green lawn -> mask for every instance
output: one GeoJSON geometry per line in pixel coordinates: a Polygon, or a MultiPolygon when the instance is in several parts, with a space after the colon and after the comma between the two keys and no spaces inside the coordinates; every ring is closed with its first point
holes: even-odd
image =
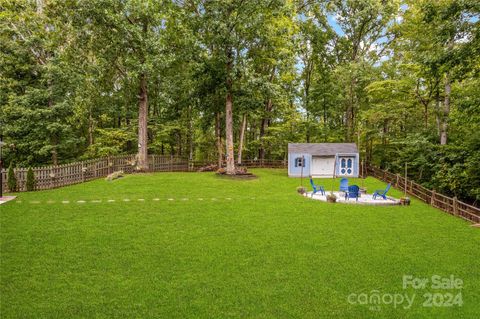
{"type": "MultiPolygon", "coordinates": [[[[20,194],[17,200],[0,206],[1,236],[1,318],[339,318],[477,318],[480,311],[480,230],[470,227],[468,223],[414,200],[411,207],[383,207],[329,204],[302,197],[295,192],[301,180],[288,178],[284,170],[254,170],[259,179],[242,181],[219,178],[212,173],[166,173],[133,175],[111,182],[100,180],[55,190],[20,194]],[[463,280],[463,289],[402,289],[402,278],[405,274],[427,279],[435,275],[446,277],[452,275],[463,280]],[[348,296],[372,295],[376,289],[381,296],[388,294],[416,295],[412,307],[404,309],[407,304],[351,304],[348,296]],[[461,294],[463,304],[450,307],[423,307],[426,293],[461,294]]],[[[377,180],[367,179],[365,183],[369,191],[385,186],[377,180]]],[[[331,190],[331,179],[323,183],[331,190]]],[[[401,192],[393,190],[392,195],[399,197],[401,192]]]]}

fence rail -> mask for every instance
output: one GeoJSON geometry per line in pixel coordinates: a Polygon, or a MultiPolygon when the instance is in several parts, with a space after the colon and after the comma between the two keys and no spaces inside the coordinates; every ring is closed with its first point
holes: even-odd
{"type": "MultiPolygon", "coordinates": [[[[36,190],[42,190],[51,189],[84,182],[103,177],[116,171],[122,170],[126,173],[134,173],[136,164],[135,159],[135,155],[119,155],[114,156],[77,162],[68,164],[33,168],[36,184],[36,190]]],[[[196,171],[201,167],[212,163],[204,161],[198,161],[194,162],[184,158],[171,156],[157,155],[148,155],[149,171],[154,172],[181,172],[196,171]]],[[[241,165],[251,168],[287,168],[287,162],[282,160],[245,160],[241,165]]],[[[17,181],[17,191],[26,191],[26,184],[27,168],[15,168],[15,174],[17,181]]],[[[3,189],[8,191],[7,178],[7,170],[1,172],[3,179],[3,189]]]]}
{"type": "Polygon", "coordinates": [[[428,204],[452,215],[457,216],[471,222],[480,223],[480,208],[468,204],[458,200],[456,197],[452,198],[442,194],[438,193],[434,190],[430,190],[419,184],[418,184],[411,180],[406,181],[404,177],[375,167],[367,167],[367,175],[368,175],[392,184],[394,186],[403,190],[407,189],[407,194],[411,195],[423,201],[428,204]]]}

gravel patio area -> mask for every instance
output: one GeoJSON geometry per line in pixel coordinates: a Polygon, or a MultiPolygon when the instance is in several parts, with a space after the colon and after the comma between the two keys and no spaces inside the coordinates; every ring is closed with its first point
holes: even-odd
{"type": "MultiPolygon", "coordinates": [[[[399,205],[401,200],[389,197],[385,200],[379,196],[374,200],[372,194],[363,194],[358,198],[358,202],[355,198],[350,198],[347,200],[345,200],[345,193],[336,191],[332,193],[337,197],[337,203],[357,204],[366,205],[399,205]]],[[[306,192],[305,196],[313,199],[322,201],[327,202],[326,195],[331,193],[327,191],[325,196],[317,193],[312,196],[312,192],[306,192]]]]}

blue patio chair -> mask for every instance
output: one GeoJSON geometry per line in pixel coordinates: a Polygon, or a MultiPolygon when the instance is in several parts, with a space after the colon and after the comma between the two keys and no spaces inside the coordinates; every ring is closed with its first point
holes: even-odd
{"type": "Polygon", "coordinates": [[[345,194],[345,200],[347,200],[350,198],[355,198],[357,202],[358,201],[359,193],[359,186],[355,185],[351,185],[353,186],[348,186],[348,189],[346,193],[345,194]]]}
{"type": "Polygon", "coordinates": [[[348,192],[348,179],[346,178],[342,178],[340,182],[340,188],[339,190],[343,192],[348,192]]]}
{"type": "Polygon", "coordinates": [[[312,198],[315,193],[319,192],[322,194],[320,195],[325,195],[325,191],[323,186],[315,184],[312,178],[310,178],[310,183],[312,187],[313,191],[312,194],[312,198]]]}
{"type": "Polygon", "coordinates": [[[373,195],[373,199],[376,199],[377,196],[379,196],[383,198],[385,200],[387,199],[386,196],[387,193],[391,187],[391,186],[390,182],[384,190],[376,190],[373,195]]]}

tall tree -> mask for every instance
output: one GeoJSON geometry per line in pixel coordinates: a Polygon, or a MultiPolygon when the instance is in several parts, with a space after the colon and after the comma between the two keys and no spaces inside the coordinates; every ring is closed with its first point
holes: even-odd
{"type": "MultiPolygon", "coordinates": [[[[408,9],[405,13],[405,21],[399,28],[401,37],[397,41],[403,43],[403,48],[412,62],[418,64],[424,75],[419,81],[424,83],[430,81],[436,103],[435,113],[437,120],[439,143],[443,145],[447,144],[449,118],[451,109],[451,98],[452,82],[463,78],[471,56],[476,51],[475,47],[478,40],[476,33],[478,22],[475,17],[480,12],[480,6],[477,1],[442,0],[438,1],[423,0],[408,2],[408,9]]],[[[423,100],[424,104],[429,100],[423,100]]]]}
{"type": "Polygon", "coordinates": [[[342,29],[337,44],[341,55],[339,58],[344,67],[343,67],[345,91],[345,114],[344,118],[345,126],[345,141],[349,142],[353,141],[355,127],[356,113],[359,107],[359,100],[360,100],[358,87],[364,62],[372,64],[376,62],[379,58],[376,54],[381,39],[387,40],[387,27],[397,15],[399,8],[399,1],[363,0],[333,0],[330,6],[330,11],[335,17],[337,25],[342,29]]]}
{"type": "MultiPolygon", "coordinates": [[[[208,54],[214,61],[214,65],[223,65],[222,75],[224,82],[223,86],[225,94],[225,132],[226,154],[226,168],[227,174],[235,174],[234,143],[234,116],[233,107],[235,91],[239,90],[240,85],[239,80],[244,74],[242,69],[243,61],[249,58],[250,53],[256,46],[254,44],[262,38],[262,33],[268,26],[267,21],[272,22],[272,13],[284,8],[282,1],[259,1],[232,0],[228,1],[198,1],[193,8],[195,15],[199,22],[197,26],[208,54]]],[[[270,68],[269,73],[274,73],[276,68],[270,68]]]]}
{"type": "Polygon", "coordinates": [[[2,43],[0,51],[1,96],[3,131],[5,138],[12,147],[6,153],[11,152],[18,162],[33,163],[41,163],[50,162],[55,164],[72,158],[79,153],[76,148],[81,141],[72,120],[73,111],[68,96],[77,83],[74,74],[65,59],[65,51],[69,44],[61,23],[54,15],[48,3],[41,1],[6,1],[1,4],[0,36],[2,43]]]}
{"type": "MultiPolygon", "coordinates": [[[[114,67],[117,72],[117,78],[136,83],[137,91],[133,91],[137,97],[138,111],[138,133],[137,170],[148,170],[148,122],[149,104],[148,89],[156,62],[160,61],[163,53],[162,40],[168,24],[166,18],[169,8],[168,2],[156,1],[138,1],[132,0],[120,2],[108,0],[104,0],[100,3],[86,1],[77,3],[78,23],[89,30],[89,34],[96,39],[93,48],[96,54],[107,60],[110,65],[114,67]]],[[[121,84],[117,81],[108,91],[112,91],[121,84]]]]}

